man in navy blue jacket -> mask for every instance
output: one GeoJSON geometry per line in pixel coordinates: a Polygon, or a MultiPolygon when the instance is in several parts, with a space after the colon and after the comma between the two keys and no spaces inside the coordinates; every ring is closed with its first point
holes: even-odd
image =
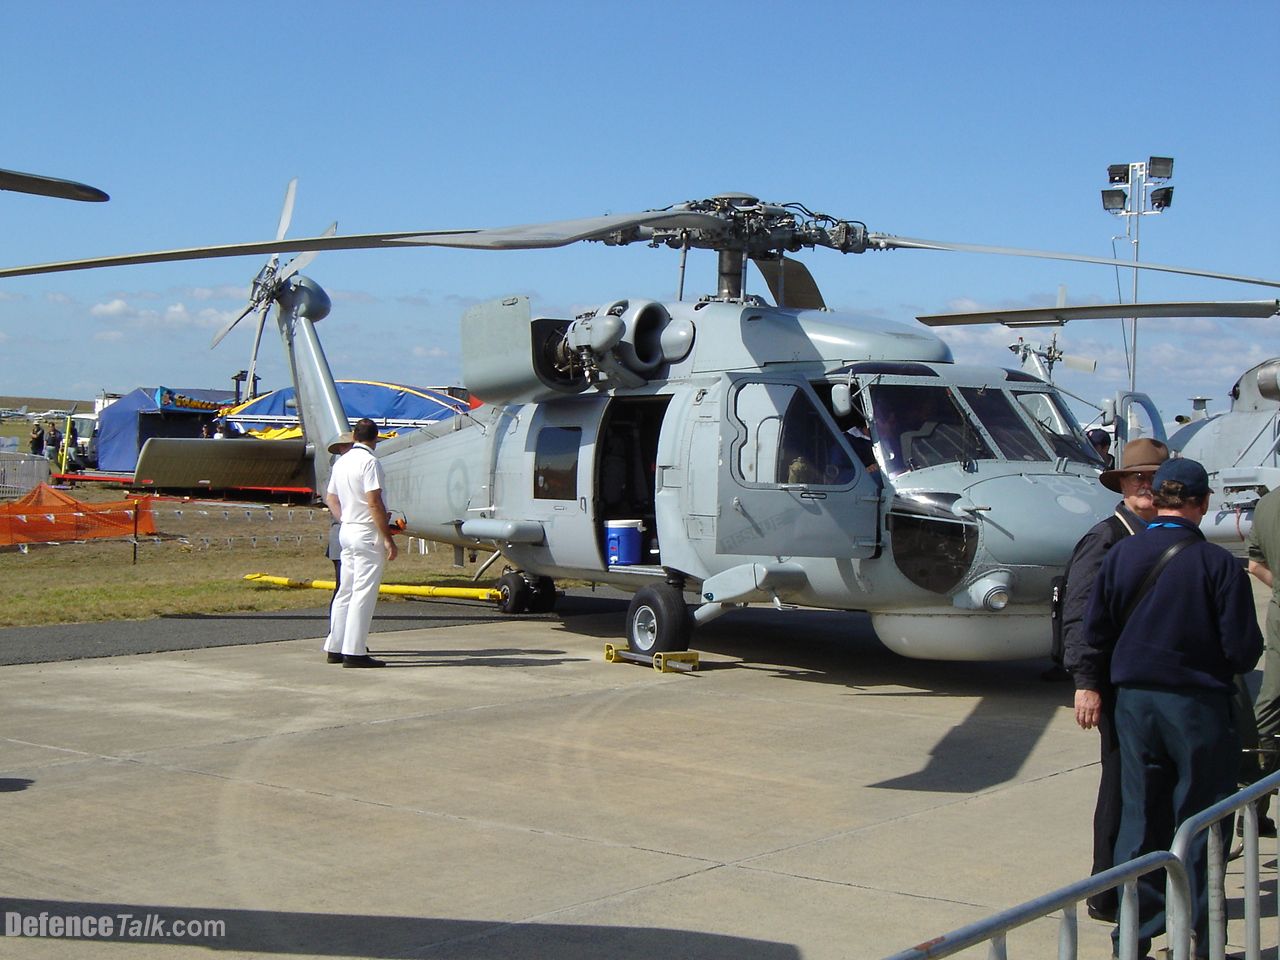
{"type": "MultiPolygon", "coordinates": [[[[1208,509],[1208,477],[1200,462],[1173,458],[1159,467],[1152,482],[1157,518],[1147,529],[1113,546],[1102,566],[1085,619],[1086,649],[1075,680],[1101,684],[1108,676],[1115,689],[1115,725],[1121,752],[1122,817],[1115,852],[1115,864],[1170,846],[1175,828],[1185,820],[1235,791],[1241,745],[1231,714],[1235,675],[1252,671],[1263,649],[1249,581],[1242,567],[1225,549],[1205,542],[1198,525],[1208,509]],[[1182,545],[1151,582],[1148,577],[1174,545],[1182,545]]],[[[1203,834],[1193,849],[1189,866],[1197,957],[1207,957],[1206,843],[1203,834]]],[[[1165,930],[1164,889],[1149,875],[1140,881],[1140,950],[1149,951],[1152,937],[1165,930]]],[[[1077,722],[1088,728],[1098,718],[1081,715],[1077,704],[1077,722]]]]}

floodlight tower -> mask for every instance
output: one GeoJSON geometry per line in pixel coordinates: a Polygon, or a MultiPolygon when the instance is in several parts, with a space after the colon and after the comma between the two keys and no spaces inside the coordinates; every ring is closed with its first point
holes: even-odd
{"type": "MultiPolygon", "coordinates": [[[[1126,218],[1125,236],[1132,243],[1134,264],[1140,261],[1140,223],[1143,216],[1161,213],[1171,206],[1174,187],[1166,182],[1172,177],[1173,157],[1152,157],[1148,161],[1109,165],[1107,172],[1110,187],[1101,191],[1104,211],[1126,218]]],[[[1131,340],[1129,366],[1129,390],[1134,391],[1136,382],[1137,317],[1131,319],[1131,340]]],[[[1136,267],[1133,271],[1133,301],[1137,303],[1139,271],[1136,267]]]]}

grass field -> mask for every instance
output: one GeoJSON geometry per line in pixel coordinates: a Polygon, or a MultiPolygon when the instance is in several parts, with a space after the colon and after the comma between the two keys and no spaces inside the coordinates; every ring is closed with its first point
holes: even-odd
{"type": "MultiPolygon", "coordinates": [[[[0,580],[5,586],[5,600],[0,606],[0,627],[147,618],[163,614],[290,610],[327,604],[326,591],[259,586],[242,580],[245,573],[260,572],[297,579],[333,579],[333,564],[324,556],[329,526],[328,512],[320,508],[160,500],[154,504],[159,537],[139,543],[135,565],[133,544],[125,541],[97,541],[30,547],[26,554],[13,549],[0,550],[0,580]]],[[[490,587],[503,570],[501,560],[490,567],[480,584],[470,582],[475,566],[461,569],[452,566],[452,548],[435,545],[427,555],[407,550],[402,537],[400,558],[387,566],[383,582],[490,587]]],[[[68,492],[77,499],[97,502],[124,498],[125,491],[84,485],[68,492]]]]}

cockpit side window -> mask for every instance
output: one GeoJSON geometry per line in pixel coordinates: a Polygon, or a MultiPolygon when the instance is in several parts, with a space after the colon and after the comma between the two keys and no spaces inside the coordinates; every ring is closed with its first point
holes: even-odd
{"type": "Polygon", "coordinates": [[[1081,462],[1097,467],[1101,460],[1081,432],[1075,421],[1055,394],[1043,391],[1015,391],[1014,397],[1034,422],[1056,457],[1063,457],[1071,461],[1081,462]]]}
{"type": "Polygon", "coordinates": [[[807,394],[793,385],[773,383],[747,383],[740,388],[734,400],[734,414],[747,433],[736,449],[736,472],[746,483],[844,486],[856,479],[856,471],[849,453],[807,394]]]}
{"type": "Polygon", "coordinates": [[[995,453],[970,421],[947,387],[904,384],[880,384],[870,387],[877,440],[886,471],[892,476],[944,463],[981,459],[995,459],[995,453]]]}

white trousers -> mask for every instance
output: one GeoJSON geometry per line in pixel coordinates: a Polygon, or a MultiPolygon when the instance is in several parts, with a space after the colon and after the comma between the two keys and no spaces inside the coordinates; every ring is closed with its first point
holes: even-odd
{"type": "Polygon", "coordinates": [[[341,581],[332,603],[329,633],[324,645],[324,651],[358,657],[367,653],[367,639],[386,559],[386,551],[379,532],[373,524],[341,523],[339,536],[341,545],[341,581]]]}

